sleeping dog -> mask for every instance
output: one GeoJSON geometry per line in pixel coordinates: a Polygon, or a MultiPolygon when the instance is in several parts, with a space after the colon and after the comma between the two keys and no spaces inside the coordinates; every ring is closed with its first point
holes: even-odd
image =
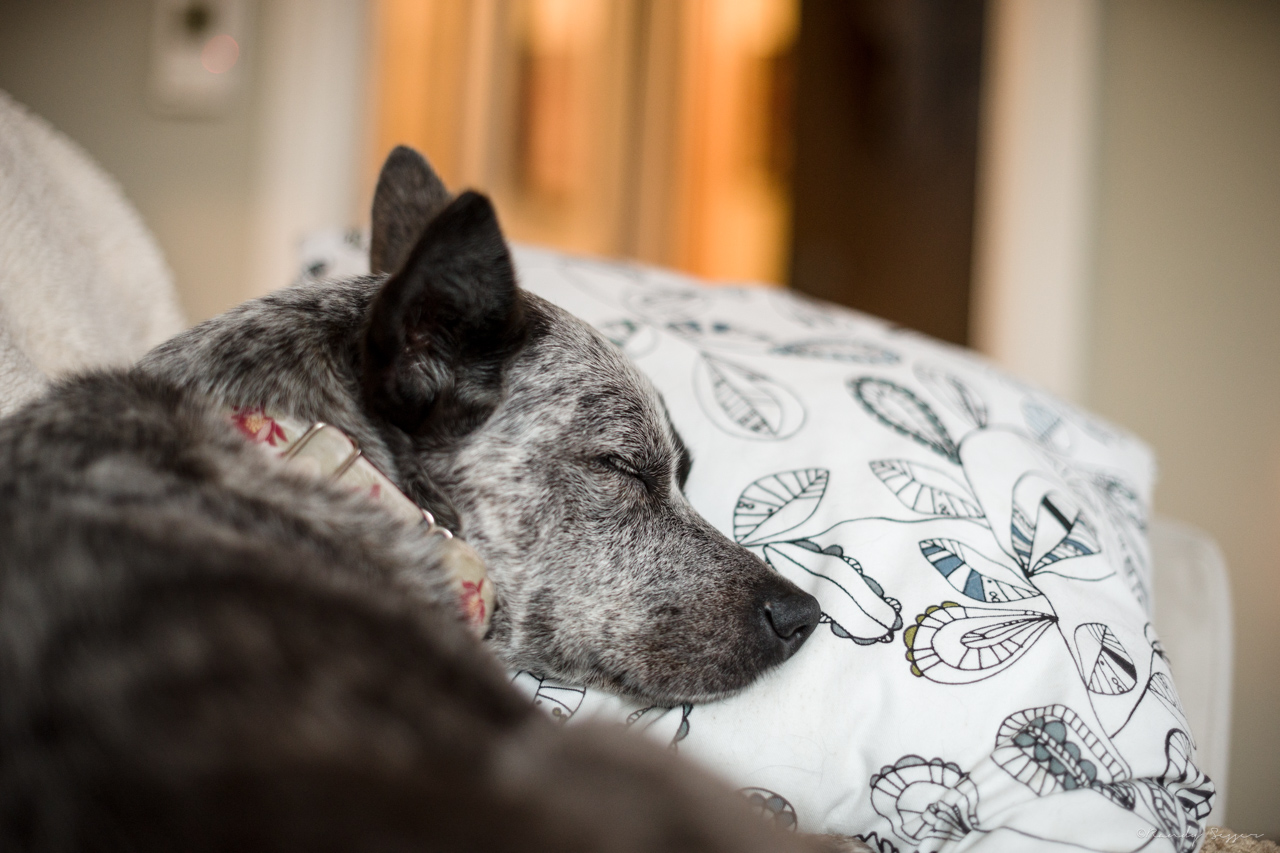
{"type": "Polygon", "coordinates": [[[67,382],[0,424],[0,848],[22,850],[787,850],[810,844],[739,820],[742,807],[714,783],[647,745],[589,726],[559,730],[528,707],[464,626],[446,573],[451,544],[432,527],[400,519],[336,484],[312,479],[234,433],[226,412],[248,408],[337,425],[407,497],[472,544],[485,561],[497,596],[483,643],[508,665],[658,703],[702,701],[731,693],[796,652],[818,622],[818,603],[717,532],[692,510],[680,491],[692,464],[654,389],[616,349],[579,320],[519,289],[491,205],[471,192],[453,199],[417,153],[397,148],[384,167],[375,196],[371,277],[295,288],[243,305],[160,346],[130,373],[94,374],[67,382]]]}
{"type": "Polygon", "coordinates": [[[702,520],[681,493],[692,462],[653,387],[617,349],[580,320],[517,287],[507,248],[488,200],[471,192],[452,199],[420,154],[401,147],[385,163],[374,199],[371,265],[374,277],[296,287],[246,304],[165,343],[142,361],[140,369],[236,406],[262,406],[340,427],[415,501],[473,545],[487,563],[498,600],[486,644],[510,667],[623,693],[654,704],[707,701],[739,689],[795,652],[821,618],[817,602],[702,520]]]}

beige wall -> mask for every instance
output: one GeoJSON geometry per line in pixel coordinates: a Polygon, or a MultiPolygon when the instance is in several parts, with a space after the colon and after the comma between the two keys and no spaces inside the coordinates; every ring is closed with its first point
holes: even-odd
{"type": "Polygon", "coordinates": [[[1231,569],[1237,623],[1237,658],[1227,824],[1238,831],[1280,836],[1280,553],[1274,541],[1280,529],[1280,4],[1266,0],[1127,0],[1104,3],[1101,95],[1096,279],[1092,299],[1086,404],[1134,430],[1154,445],[1162,462],[1155,509],[1201,526],[1219,540],[1231,569]]]}
{"type": "Polygon", "coordinates": [[[232,109],[213,119],[187,119],[156,116],[145,106],[152,0],[0,0],[0,86],[73,138],[117,178],[158,239],[172,269],[188,318],[196,321],[287,283],[295,271],[297,243],[310,230],[359,222],[364,204],[356,196],[365,124],[366,0],[245,0],[249,18],[240,59],[246,73],[232,109]]]}
{"type": "Polygon", "coordinates": [[[250,44],[241,59],[248,63],[245,89],[227,116],[211,120],[162,119],[147,111],[144,100],[152,3],[148,0],[0,0],[0,86],[86,148],[120,183],[158,239],[175,276],[185,311],[192,320],[209,316],[249,295],[244,291],[256,125],[252,89],[257,77],[250,44]]]}

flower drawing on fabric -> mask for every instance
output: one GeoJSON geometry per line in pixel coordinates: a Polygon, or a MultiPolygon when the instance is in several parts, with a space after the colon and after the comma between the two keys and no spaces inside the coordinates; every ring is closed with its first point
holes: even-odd
{"type": "Polygon", "coordinates": [[[912,674],[941,684],[967,684],[986,679],[1008,668],[1024,655],[1057,620],[1052,614],[1027,610],[1008,610],[969,606],[948,601],[928,608],[903,633],[912,674]]]}
{"type": "Polygon", "coordinates": [[[752,809],[767,822],[781,829],[795,832],[798,822],[794,806],[782,796],[768,789],[757,787],[741,788],[739,792],[745,796],[752,809]]]}
{"type": "Polygon", "coordinates": [[[917,845],[920,851],[936,850],[944,844],[957,841],[978,828],[977,810],[978,790],[968,775],[955,764],[939,758],[927,759],[917,755],[906,755],[870,778],[871,803],[876,812],[889,822],[895,834],[904,840],[917,845]]]}
{"type": "Polygon", "coordinates": [[[527,671],[519,671],[512,678],[512,685],[529,697],[535,707],[540,707],[558,722],[565,723],[575,714],[584,699],[586,691],[583,687],[562,684],[527,671]]]}
{"type": "Polygon", "coordinates": [[[1058,791],[1094,788],[1106,793],[1103,786],[1125,777],[1128,772],[1076,713],[1062,704],[1019,711],[1007,717],[998,730],[993,758],[1006,772],[1041,796],[1058,791]]]}
{"type": "Polygon", "coordinates": [[[625,721],[626,725],[644,733],[648,736],[666,744],[671,750],[678,750],[678,744],[687,737],[690,731],[689,717],[694,707],[690,702],[675,706],[649,706],[632,712],[625,721]]]}
{"type": "Polygon", "coordinates": [[[256,443],[266,444],[273,447],[281,441],[288,440],[282,425],[267,415],[261,406],[252,407],[236,408],[231,415],[232,421],[238,430],[245,436],[256,443]]]}

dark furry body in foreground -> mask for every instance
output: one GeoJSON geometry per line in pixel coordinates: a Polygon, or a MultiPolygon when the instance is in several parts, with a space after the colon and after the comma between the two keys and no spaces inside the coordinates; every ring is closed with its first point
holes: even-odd
{"type": "Polygon", "coordinates": [[[511,689],[495,662],[468,636],[440,583],[435,559],[438,540],[358,499],[302,480],[235,435],[207,403],[154,378],[108,374],[72,381],[0,426],[0,850],[379,850],[570,851],[782,850],[789,845],[743,817],[735,798],[647,744],[591,727],[564,730],[545,720],[511,689]]]}
{"type": "Polygon", "coordinates": [[[680,492],[689,461],[656,394],[634,367],[583,323],[518,290],[492,208],[474,194],[452,201],[418,156],[397,151],[384,171],[375,205],[375,270],[394,274],[279,293],[234,310],[162,346],[130,373],[102,373],[70,380],[0,423],[0,849],[34,851],[420,850],[425,851],[780,851],[809,849],[815,840],[773,834],[730,792],[660,749],[610,728],[554,726],[514,691],[496,660],[654,700],[687,701],[731,693],[797,650],[817,622],[817,604],[698,517],[680,492]],[[358,497],[304,478],[233,431],[222,406],[258,405],[341,426],[405,492],[469,539],[489,564],[498,606],[484,646],[464,628],[443,570],[441,540],[358,497]]]}

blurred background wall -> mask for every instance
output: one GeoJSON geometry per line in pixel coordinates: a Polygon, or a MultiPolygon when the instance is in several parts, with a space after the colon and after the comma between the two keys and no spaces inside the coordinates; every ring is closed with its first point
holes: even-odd
{"type": "Polygon", "coordinates": [[[121,183],[161,242],[192,321],[288,282],[299,239],[317,227],[362,225],[377,163],[394,142],[419,144],[453,185],[475,185],[493,193],[505,225],[517,238],[676,266],[708,277],[789,283],[983,350],[1015,373],[1102,413],[1150,440],[1163,462],[1155,510],[1203,527],[1219,540],[1231,571],[1237,620],[1237,660],[1228,826],[1280,837],[1280,572],[1271,538],[1280,525],[1280,167],[1280,3],[1262,0],[531,0],[205,0],[241,14],[237,85],[220,108],[198,115],[157,109],[151,87],[157,6],[187,11],[201,0],[0,0],[0,85],[88,149],[121,183]]]}
{"type": "MultiPolygon", "coordinates": [[[[206,317],[245,296],[249,231],[245,227],[252,205],[252,166],[257,138],[252,97],[241,97],[218,120],[188,121],[165,118],[148,111],[145,100],[152,12],[150,0],[0,0],[0,86],[83,146],[121,184],[157,238],[179,281],[181,298],[190,317],[206,317]]],[[[257,53],[247,44],[242,60],[248,68],[250,89],[257,80],[257,53]]]]}
{"type": "Polygon", "coordinates": [[[1095,262],[1089,311],[1085,403],[1130,428],[1156,446],[1161,464],[1156,509],[1208,529],[1220,542],[1231,572],[1236,620],[1236,663],[1228,819],[1231,826],[1280,838],[1280,627],[1274,615],[1280,603],[1280,558],[1272,541],[1280,526],[1280,286],[1280,4],[1266,0],[1127,0],[1103,6],[1095,262]]]}

